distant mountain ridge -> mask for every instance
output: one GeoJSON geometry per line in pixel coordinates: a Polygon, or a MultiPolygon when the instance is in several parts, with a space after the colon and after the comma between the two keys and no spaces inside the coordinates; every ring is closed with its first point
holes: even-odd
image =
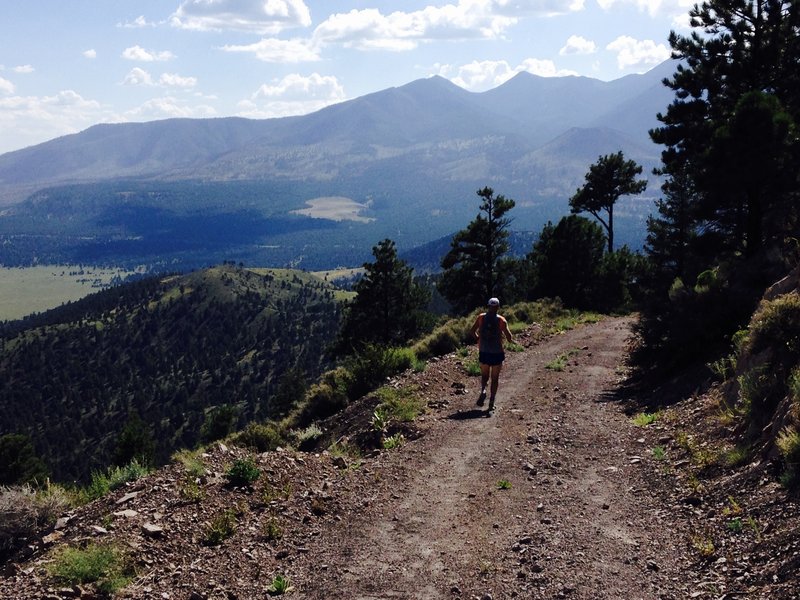
{"type": "MultiPolygon", "coordinates": [[[[487,185],[516,200],[515,228],[535,231],[568,210],[566,202],[598,155],[619,151],[643,165],[646,175],[658,164],[659,150],[649,139],[647,130],[658,125],[656,114],[668,106],[672,94],[661,82],[675,71],[671,60],[642,75],[631,75],[609,82],[582,77],[543,78],[526,72],[487,92],[471,93],[440,77],[431,77],[343,102],[304,116],[262,120],[236,118],[172,119],[143,123],[105,124],[0,156],[0,230],[0,264],[22,264],[36,260],[120,260],[119,241],[125,241],[124,259],[133,261],[204,265],[226,259],[259,261],[263,264],[317,268],[361,263],[377,240],[391,236],[402,250],[423,244],[458,230],[475,214],[474,191],[487,185]],[[310,199],[342,196],[368,208],[369,226],[329,221],[322,225],[334,253],[308,245],[308,238],[281,236],[268,223],[292,221],[289,230],[306,230],[310,227],[292,222],[310,199]],[[204,251],[199,243],[178,243],[189,228],[194,240],[202,239],[204,232],[185,220],[198,214],[224,217],[236,212],[236,224],[246,220],[271,233],[242,239],[240,228],[231,232],[236,241],[224,253],[204,251]],[[52,222],[54,210],[70,228],[67,240],[52,222]],[[163,245],[165,238],[190,251],[191,258],[163,245]],[[277,257],[263,251],[266,247],[281,247],[277,257]],[[142,226],[157,219],[164,221],[156,229],[142,226]],[[157,230],[160,243],[154,248],[150,239],[157,230]]],[[[657,186],[651,186],[651,196],[619,220],[621,239],[635,246],[644,238],[644,225],[657,186]]]]}

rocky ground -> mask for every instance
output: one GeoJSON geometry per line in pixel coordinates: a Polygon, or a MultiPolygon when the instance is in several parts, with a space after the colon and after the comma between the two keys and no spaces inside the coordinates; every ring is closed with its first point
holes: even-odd
{"type": "Polygon", "coordinates": [[[285,577],[291,585],[290,597],[316,599],[387,599],[624,598],[628,599],[737,598],[798,598],[800,593],[800,511],[764,462],[729,467],[714,392],[688,399],[660,412],[649,426],[631,421],[648,399],[622,394],[631,318],[609,318],[556,335],[545,336],[535,327],[517,337],[526,350],[507,356],[496,411],[490,415],[475,405],[480,381],[466,372],[464,359],[455,353],[431,362],[423,373],[409,373],[390,382],[396,387],[413,386],[429,407],[423,416],[400,429],[407,442],[392,450],[372,449],[370,420],[378,399],[365,398],[325,425],[327,441],[337,440],[339,450],[365,445],[359,458],[354,453],[278,451],[255,456],[262,475],[251,487],[231,488],[224,475],[234,460],[249,455],[246,450],[218,445],[202,456],[207,475],[194,480],[178,462],[71,514],[5,568],[0,584],[0,598],[97,598],[91,585],[68,587],[51,578],[47,570],[56,548],[105,542],[123,550],[138,574],[118,597],[203,600],[266,599],[277,576],[285,577]],[[236,529],[215,545],[209,532],[226,520],[236,529]]]}

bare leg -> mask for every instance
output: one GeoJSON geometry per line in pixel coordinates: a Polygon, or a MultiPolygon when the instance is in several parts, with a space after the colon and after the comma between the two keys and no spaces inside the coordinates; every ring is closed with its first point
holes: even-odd
{"type": "Polygon", "coordinates": [[[481,391],[477,403],[478,406],[483,406],[484,401],[486,396],[486,387],[489,380],[490,374],[490,367],[484,364],[480,364],[481,374],[481,391]]]}
{"type": "Polygon", "coordinates": [[[491,381],[490,402],[489,407],[493,408],[496,395],[499,385],[499,378],[502,367],[502,365],[494,365],[491,370],[491,381]]]}

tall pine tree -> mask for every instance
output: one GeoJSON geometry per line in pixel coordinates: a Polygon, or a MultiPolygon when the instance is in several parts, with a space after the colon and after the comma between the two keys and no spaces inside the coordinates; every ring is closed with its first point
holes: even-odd
{"type": "Polygon", "coordinates": [[[477,306],[483,306],[489,297],[503,295],[500,262],[509,249],[508,230],[511,220],[506,215],[515,205],[514,200],[505,198],[502,194],[495,196],[493,188],[485,187],[476,193],[482,199],[479,209],[479,213],[467,228],[456,233],[451,242],[451,248],[442,260],[441,265],[444,271],[439,284],[439,289],[444,297],[449,301],[457,313],[466,314],[477,306]]]}

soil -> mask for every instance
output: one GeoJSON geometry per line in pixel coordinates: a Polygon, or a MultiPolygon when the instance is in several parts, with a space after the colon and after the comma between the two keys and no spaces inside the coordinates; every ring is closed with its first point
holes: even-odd
{"type": "Polygon", "coordinates": [[[324,424],[326,439],[344,448],[362,445],[362,456],[281,450],[256,456],[262,475],[251,487],[235,488],[226,485],[225,471],[248,451],[219,444],[202,457],[208,473],[193,484],[178,462],[72,513],[69,520],[8,564],[0,581],[0,598],[96,598],[93,585],[63,586],[47,574],[55,548],[107,542],[125,550],[138,575],[118,597],[204,600],[265,599],[276,576],[286,577],[292,587],[288,597],[315,599],[437,599],[577,598],[581,599],[798,598],[796,572],[800,562],[800,510],[759,460],[734,470],[715,469],[698,448],[710,448],[715,437],[713,394],[689,398],[667,410],[649,427],[636,426],[630,417],[647,399],[622,398],[632,318],[609,318],[559,334],[545,335],[535,326],[517,336],[525,351],[508,353],[494,412],[476,406],[480,378],[468,375],[464,359],[455,353],[430,362],[424,373],[407,373],[388,382],[397,387],[412,385],[428,404],[425,414],[401,428],[406,443],[392,450],[376,449],[370,420],[378,400],[367,396],[324,424]],[[209,544],[209,526],[227,510],[235,514],[236,531],[217,545],[209,544]],[[553,359],[564,358],[560,371],[553,359]]]}

